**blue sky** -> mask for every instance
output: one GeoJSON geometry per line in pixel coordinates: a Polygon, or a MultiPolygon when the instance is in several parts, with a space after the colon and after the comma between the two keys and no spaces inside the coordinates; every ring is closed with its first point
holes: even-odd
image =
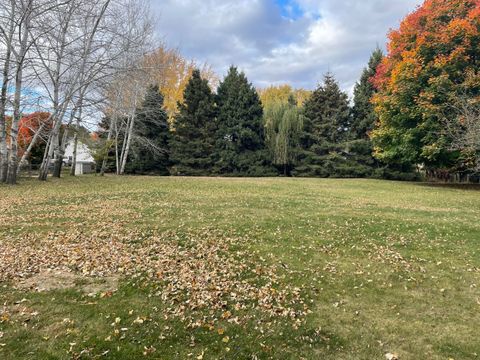
{"type": "Polygon", "coordinates": [[[157,33],[169,46],[178,48],[186,56],[212,65],[219,75],[224,75],[230,65],[234,64],[246,72],[247,76],[256,86],[263,87],[274,84],[288,83],[295,87],[315,88],[325,72],[330,71],[334,73],[345,91],[350,93],[370,55],[377,45],[384,47],[388,31],[398,26],[401,19],[421,4],[423,0],[151,0],[152,10],[158,19],[157,33]]]}
{"type": "Polygon", "coordinates": [[[300,18],[304,15],[304,11],[300,5],[297,1],[289,0],[277,0],[275,1],[278,6],[279,6],[282,16],[294,20],[296,20],[300,18]]]}

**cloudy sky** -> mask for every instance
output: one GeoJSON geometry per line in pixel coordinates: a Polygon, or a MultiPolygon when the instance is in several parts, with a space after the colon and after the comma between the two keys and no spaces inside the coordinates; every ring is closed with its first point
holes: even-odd
{"type": "Polygon", "coordinates": [[[208,62],[220,75],[224,75],[230,65],[234,64],[246,72],[249,79],[257,86],[288,83],[296,87],[314,89],[324,73],[329,70],[335,74],[343,89],[350,93],[368,59],[371,52],[377,45],[384,47],[389,29],[396,28],[403,17],[421,4],[423,0],[151,0],[152,8],[158,20],[157,33],[169,46],[179,48],[184,55],[200,62],[208,62]]]}

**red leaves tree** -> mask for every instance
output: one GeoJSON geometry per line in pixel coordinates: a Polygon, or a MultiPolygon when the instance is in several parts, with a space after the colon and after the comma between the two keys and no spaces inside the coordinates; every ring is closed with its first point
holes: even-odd
{"type": "MultiPolygon", "coordinates": [[[[448,136],[442,132],[442,119],[453,98],[466,95],[472,98],[478,97],[480,93],[480,0],[426,0],[423,5],[404,19],[399,28],[389,34],[388,54],[384,59],[373,80],[378,89],[378,94],[374,100],[379,118],[379,122],[372,136],[375,146],[376,156],[386,162],[404,164],[424,164],[430,169],[446,168],[459,170],[461,154],[450,149],[448,136]]],[[[450,114],[452,118],[456,115],[450,114]]]]}
{"type": "Polygon", "coordinates": [[[32,141],[36,133],[40,131],[46,132],[51,126],[51,117],[50,113],[44,112],[35,112],[21,118],[19,125],[19,133],[18,137],[19,145],[19,154],[21,157],[32,141]]]}

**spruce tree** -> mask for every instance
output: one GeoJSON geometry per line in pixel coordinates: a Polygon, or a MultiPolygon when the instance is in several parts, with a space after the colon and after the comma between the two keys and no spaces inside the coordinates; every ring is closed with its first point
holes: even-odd
{"type": "Polygon", "coordinates": [[[332,74],[329,73],[324,76],[324,83],[319,86],[305,103],[304,108],[304,128],[300,143],[302,148],[299,158],[299,164],[296,168],[294,174],[298,176],[306,176],[329,177],[345,176],[346,171],[345,166],[345,156],[343,153],[343,147],[350,121],[350,110],[348,97],[346,93],[342,92],[338,84],[332,74]]]}
{"type": "Polygon", "coordinates": [[[169,159],[169,151],[168,146],[170,134],[167,114],[164,108],[164,97],[160,92],[158,86],[153,85],[148,88],[143,102],[141,108],[137,110],[136,116],[135,133],[135,141],[133,148],[132,155],[127,170],[134,173],[147,174],[168,175],[169,159]]]}
{"type": "Polygon", "coordinates": [[[174,130],[171,143],[171,159],[173,163],[172,174],[176,175],[193,176],[200,176],[211,175],[213,164],[212,156],[215,143],[215,120],[216,114],[215,97],[211,90],[207,80],[201,78],[200,70],[195,70],[184,91],[184,100],[183,104],[179,104],[179,112],[174,121],[174,130]]]}
{"type": "Polygon", "coordinates": [[[376,92],[374,85],[372,83],[372,79],[383,58],[383,53],[378,47],[372,54],[367,67],[365,68],[359,81],[354,88],[354,105],[352,111],[352,122],[349,128],[348,137],[348,141],[345,145],[345,150],[351,163],[351,176],[358,177],[362,177],[381,176],[380,171],[379,164],[373,156],[373,146],[368,134],[373,130],[377,120],[372,99],[376,92]]]}
{"type": "Polygon", "coordinates": [[[217,99],[218,112],[215,150],[214,156],[216,173],[220,175],[253,176],[271,175],[275,172],[268,160],[268,156],[265,146],[263,122],[263,109],[258,94],[252,85],[248,81],[244,73],[238,71],[236,67],[231,67],[228,74],[218,88],[217,99]]]}
{"type": "Polygon", "coordinates": [[[369,133],[373,128],[378,118],[375,113],[372,99],[376,92],[372,79],[375,75],[378,67],[383,59],[383,53],[381,49],[377,48],[372,54],[369,61],[368,66],[364,69],[359,82],[356,85],[354,89],[354,101],[352,122],[349,133],[351,140],[362,139],[369,140],[369,133]]]}

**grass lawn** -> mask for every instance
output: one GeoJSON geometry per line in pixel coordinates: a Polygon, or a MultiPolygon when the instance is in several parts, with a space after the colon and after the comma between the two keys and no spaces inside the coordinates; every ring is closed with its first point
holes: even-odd
{"type": "Polygon", "coordinates": [[[385,359],[386,353],[397,354],[400,359],[480,359],[480,190],[456,189],[418,184],[365,180],[151,178],[147,177],[86,177],[39,182],[26,179],[17,187],[0,187],[0,359],[385,359]]]}

